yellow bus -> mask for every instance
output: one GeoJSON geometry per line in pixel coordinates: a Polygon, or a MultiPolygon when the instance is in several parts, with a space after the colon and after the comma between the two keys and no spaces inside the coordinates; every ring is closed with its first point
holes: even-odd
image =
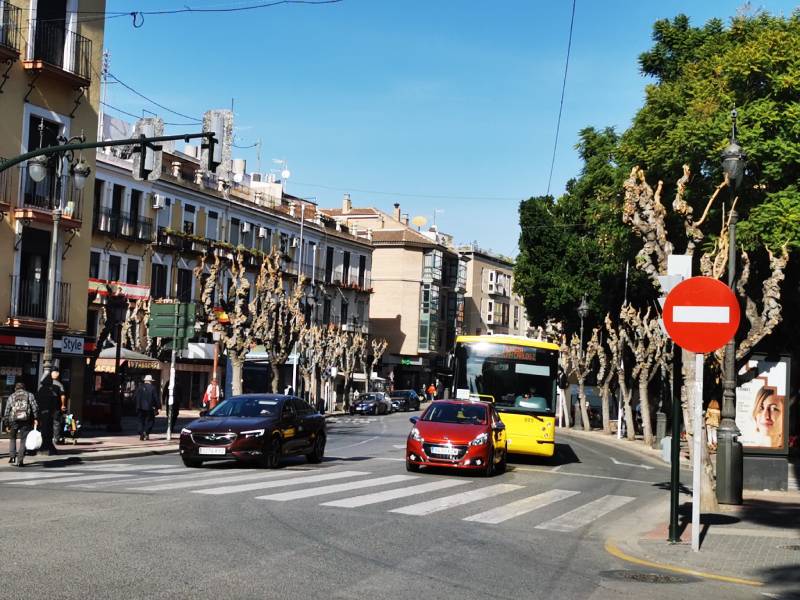
{"type": "Polygon", "coordinates": [[[559,347],[551,343],[513,336],[493,335],[473,336],[458,336],[455,344],[453,365],[454,373],[453,391],[456,398],[492,401],[505,426],[509,453],[552,457],[555,449],[555,410],[557,399],[557,388],[559,347]]]}

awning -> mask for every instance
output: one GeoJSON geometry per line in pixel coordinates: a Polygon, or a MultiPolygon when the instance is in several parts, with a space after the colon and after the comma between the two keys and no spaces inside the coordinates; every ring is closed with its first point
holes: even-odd
{"type": "MultiPolygon", "coordinates": [[[[160,361],[153,359],[145,360],[121,359],[120,360],[120,367],[125,366],[129,369],[142,370],[161,370],[161,365],[160,361]]],[[[105,358],[98,358],[95,364],[95,372],[102,373],[114,373],[115,367],[115,359],[105,358]]]]}

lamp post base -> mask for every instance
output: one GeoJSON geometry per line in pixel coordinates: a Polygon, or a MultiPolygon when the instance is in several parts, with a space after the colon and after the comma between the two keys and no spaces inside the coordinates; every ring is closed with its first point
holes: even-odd
{"type": "Polygon", "coordinates": [[[743,448],[741,443],[736,440],[737,432],[720,428],[717,434],[718,439],[717,456],[717,471],[716,491],[717,499],[720,504],[742,505],[743,463],[743,448]]]}

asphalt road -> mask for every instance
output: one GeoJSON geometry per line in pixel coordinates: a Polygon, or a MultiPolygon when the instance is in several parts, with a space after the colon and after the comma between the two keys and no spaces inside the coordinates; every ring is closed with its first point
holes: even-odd
{"type": "Polygon", "coordinates": [[[301,458],[289,459],[276,472],[221,462],[198,469],[185,469],[176,455],[78,464],[54,463],[22,469],[0,468],[0,530],[4,551],[0,566],[0,579],[6,598],[362,598],[369,599],[508,598],[565,599],[702,597],[731,599],[759,597],[751,590],[709,581],[666,584],[648,584],[612,579],[607,571],[643,571],[605,553],[606,538],[648,528],[635,514],[655,502],[668,502],[668,469],[602,444],[561,433],[555,459],[512,461],[507,472],[491,479],[445,472],[412,474],[405,472],[403,448],[410,426],[405,413],[376,417],[341,417],[330,420],[327,457],[321,465],[309,465],[301,458]]]}

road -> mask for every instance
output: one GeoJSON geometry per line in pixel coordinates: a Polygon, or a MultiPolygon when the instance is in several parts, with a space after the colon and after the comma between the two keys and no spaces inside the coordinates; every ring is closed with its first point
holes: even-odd
{"type": "Polygon", "coordinates": [[[403,448],[410,426],[406,413],[377,417],[339,417],[330,420],[327,458],[321,465],[308,465],[303,458],[287,459],[281,469],[270,471],[229,463],[210,464],[201,469],[185,469],[176,455],[76,464],[62,462],[0,469],[0,525],[5,551],[0,566],[0,578],[7,598],[370,598],[520,598],[577,599],[666,597],[752,598],[754,592],[726,584],[704,581],[676,584],[647,584],[610,578],[608,570],[641,571],[604,551],[605,539],[643,526],[634,513],[654,502],[668,502],[668,470],[606,445],[561,433],[555,459],[512,461],[507,472],[492,479],[444,472],[411,474],[405,471],[403,448]]]}

